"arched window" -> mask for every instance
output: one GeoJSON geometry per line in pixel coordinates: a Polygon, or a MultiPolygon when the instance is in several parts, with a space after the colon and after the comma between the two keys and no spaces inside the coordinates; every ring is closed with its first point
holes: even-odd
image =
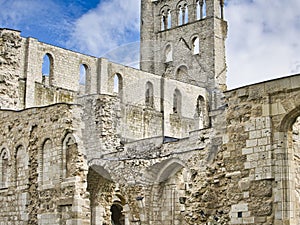
{"type": "Polygon", "coordinates": [[[198,0],[196,3],[196,16],[197,20],[205,18],[207,13],[206,12],[206,0],[198,0]]]}
{"type": "Polygon", "coordinates": [[[84,64],[82,64],[80,65],[80,69],[79,84],[81,85],[85,85],[86,83],[87,76],[88,66],[84,64]]]}
{"type": "Polygon", "coordinates": [[[114,76],[114,84],[113,89],[114,93],[118,94],[118,95],[122,100],[122,95],[123,83],[122,76],[120,74],[116,73],[114,76]]]}
{"type": "Polygon", "coordinates": [[[173,96],[173,113],[176,114],[181,114],[181,110],[182,98],[180,91],[177,89],[175,89],[173,96]]]}
{"type": "Polygon", "coordinates": [[[48,140],[45,140],[42,146],[42,158],[41,167],[42,165],[41,174],[41,180],[43,185],[47,188],[49,188],[49,185],[54,185],[60,182],[61,174],[61,166],[62,160],[61,155],[56,147],[55,149],[52,142],[50,139],[46,139],[48,140]]]}
{"type": "Polygon", "coordinates": [[[51,80],[53,76],[53,57],[50,55],[52,54],[46,53],[43,58],[42,69],[43,81],[44,82],[42,83],[51,84],[51,80]]]}
{"type": "Polygon", "coordinates": [[[206,108],[205,104],[205,100],[204,100],[203,96],[199,95],[197,99],[196,110],[197,119],[198,125],[198,129],[203,129],[204,127],[204,115],[206,112],[205,108],[206,108]]]}
{"type": "Polygon", "coordinates": [[[153,85],[152,83],[148,81],[146,84],[145,100],[145,103],[147,107],[149,107],[153,108],[154,106],[154,100],[153,89],[153,85]]]}
{"type": "Polygon", "coordinates": [[[170,29],[172,25],[172,21],[171,10],[168,10],[167,19],[167,29],[170,29]]]}
{"type": "Polygon", "coordinates": [[[196,3],[196,18],[197,20],[201,19],[201,10],[200,1],[198,0],[196,3]]]}
{"type": "Polygon", "coordinates": [[[125,225],[125,218],[123,214],[123,208],[121,204],[117,202],[114,202],[113,205],[112,204],[110,211],[111,209],[111,216],[112,224],[117,225],[125,225]]]}
{"type": "Polygon", "coordinates": [[[299,196],[300,190],[300,116],[299,116],[294,123],[292,127],[292,131],[289,139],[290,143],[291,148],[292,146],[293,160],[293,165],[291,170],[294,170],[294,179],[292,182],[293,184],[292,189],[293,191],[292,196],[295,196],[294,203],[294,208],[295,212],[296,218],[299,218],[300,214],[300,209],[299,211],[300,205],[300,194],[299,196]]]}
{"type": "Polygon", "coordinates": [[[188,70],[186,66],[183,65],[179,67],[176,72],[176,76],[175,76],[177,80],[181,80],[183,78],[187,77],[188,73],[188,70]]]}
{"type": "Polygon", "coordinates": [[[4,148],[3,148],[0,153],[0,188],[5,187],[7,186],[8,176],[8,153],[6,149],[4,148]]]}
{"type": "Polygon", "coordinates": [[[187,24],[189,19],[188,12],[188,6],[187,3],[184,7],[184,24],[187,24]]]}
{"type": "Polygon", "coordinates": [[[183,19],[183,15],[184,15],[182,6],[180,5],[179,4],[178,11],[178,24],[179,26],[183,24],[184,20],[183,19]]]}
{"type": "Polygon", "coordinates": [[[167,16],[169,15],[166,15],[165,11],[162,11],[161,16],[161,29],[162,31],[166,30],[168,26],[167,27],[168,20],[167,16]]]}
{"type": "Polygon", "coordinates": [[[200,47],[199,38],[198,37],[194,37],[192,40],[192,50],[194,55],[197,54],[201,53],[200,52],[200,47]]]}
{"type": "Polygon", "coordinates": [[[206,0],[203,0],[202,11],[202,15],[201,19],[204,18],[206,18],[207,14],[207,11],[206,0]]]}
{"type": "Polygon", "coordinates": [[[29,157],[25,148],[23,148],[25,147],[21,145],[17,147],[16,152],[15,160],[16,162],[16,182],[18,186],[24,185],[28,183],[28,171],[29,161],[29,157]]]}
{"type": "Polygon", "coordinates": [[[166,47],[165,52],[165,62],[169,62],[173,61],[172,57],[173,53],[172,48],[170,44],[169,43],[166,47]]]}
{"type": "Polygon", "coordinates": [[[63,142],[63,163],[64,177],[71,177],[76,175],[74,175],[76,172],[76,161],[78,153],[78,149],[77,144],[73,135],[69,134],[65,137],[65,138],[63,142]]]}

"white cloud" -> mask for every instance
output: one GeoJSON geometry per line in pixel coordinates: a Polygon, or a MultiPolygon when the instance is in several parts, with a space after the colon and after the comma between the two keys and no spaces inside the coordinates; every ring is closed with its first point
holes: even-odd
{"type": "Polygon", "coordinates": [[[140,0],[128,0],[124,1],[116,0],[103,0],[98,6],[82,16],[75,22],[70,41],[66,44],[71,47],[75,47],[83,52],[98,56],[102,55],[123,44],[136,41],[139,33],[139,14],[140,0]]]}
{"type": "Polygon", "coordinates": [[[229,27],[228,39],[226,44],[227,52],[228,78],[228,86],[232,88],[253,83],[275,78],[289,74],[300,72],[300,45],[299,41],[300,33],[300,0],[290,0],[285,4],[280,0],[254,0],[250,1],[232,0],[228,0],[225,11],[229,27]]]}

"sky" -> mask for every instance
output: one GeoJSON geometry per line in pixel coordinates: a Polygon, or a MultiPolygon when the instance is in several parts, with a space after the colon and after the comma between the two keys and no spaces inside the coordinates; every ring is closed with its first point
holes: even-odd
{"type": "MultiPolygon", "coordinates": [[[[0,0],[0,27],[20,30],[23,37],[33,37],[43,42],[98,57],[106,57],[113,61],[132,66],[137,65],[139,57],[140,0],[20,0],[0,0]]],[[[228,22],[228,36],[226,41],[227,73],[227,82],[229,90],[242,86],[293,74],[300,73],[300,0],[225,0],[226,4],[225,10],[225,18],[228,22]]]]}

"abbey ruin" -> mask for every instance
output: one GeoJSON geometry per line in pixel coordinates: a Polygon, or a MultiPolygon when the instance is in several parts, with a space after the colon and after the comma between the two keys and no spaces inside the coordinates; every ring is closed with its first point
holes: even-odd
{"type": "Polygon", "coordinates": [[[225,40],[227,35],[227,24],[223,17],[224,0],[141,0],[141,55],[140,70],[113,63],[104,58],[98,58],[78,53],[40,42],[34,38],[23,38],[19,31],[4,28],[0,29],[0,225],[6,225],[218,225],[231,224],[280,225],[300,225],[300,74],[230,90],[226,88],[225,40]],[[48,73],[42,74],[43,63],[48,69],[48,73]]]}

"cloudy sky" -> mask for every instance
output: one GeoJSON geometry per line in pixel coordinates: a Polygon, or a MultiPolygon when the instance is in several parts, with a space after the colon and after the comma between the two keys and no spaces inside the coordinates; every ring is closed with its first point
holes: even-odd
{"type": "MultiPolygon", "coordinates": [[[[0,0],[0,27],[6,27],[22,31],[22,36],[26,37],[30,36],[44,42],[99,57],[104,56],[116,61],[120,53],[124,56],[129,51],[126,57],[122,57],[121,62],[130,65],[136,65],[138,58],[139,25],[140,0],[32,0],[0,0]]],[[[226,0],[225,17],[229,24],[228,38],[226,43],[228,72],[228,85],[229,89],[265,80],[272,79],[300,72],[300,0],[226,0]]]]}

